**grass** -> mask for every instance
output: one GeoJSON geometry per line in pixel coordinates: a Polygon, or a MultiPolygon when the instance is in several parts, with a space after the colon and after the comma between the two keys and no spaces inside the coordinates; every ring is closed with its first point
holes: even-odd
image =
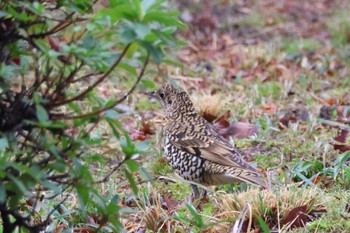
{"type": "MultiPolygon", "coordinates": [[[[175,77],[181,76],[178,82],[191,91],[192,97],[201,114],[209,114],[217,117],[229,110],[231,114],[230,122],[246,118],[258,127],[258,135],[254,138],[234,139],[235,145],[245,153],[252,153],[253,163],[269,174],[272,184],[272,190],[259,191],[255,188],[250,188],[243,184],[233,184],[216,187],[214,192],[209,195],[209,199],[203,202],[190,202],[186,205],[182,202],[191,192],[186,182],[168,183],[158,180],[148,185],[149,190],[157,190],[156,194],[164,197],[169,196],[178,203],[171,213],[164,214],[157,204],[153,206],[152,219],[145,217],[144,224],[148,230],[155,232],[154,226],[161,222],[172,225],[179,232],[225,232],[242,221],[241,229],[246,228],[264,229],[263,222],[271,229],[278,229],[282,232],[343,232],[350,231],[349,214],[346,209],[350,202],[343,175],[334,176],[336,168],[335,162],[341,153],[333,149],[332,142],[337,133],[336,129],[322,125],[318,122],[319,112],[322,106],[332,99],[337,102],[348,96],[349,72],[347,65],[342,62],[345,52],[340,50],[348,45],[344,42],[344,35],[348,32],[339,28],[346,28],[346,16],[343,11],[335,10],[328,24],[331,32],[330,41],[342,41],[342,43],[326,44],[311,37],[287,37],[278,34],[269,41],[259,43],[255,45],[237,45],[223,51],[217,51],[218,55],[205,59],[206,51],[198,51],[195,56],[189,53],[186,61],[189,65],[181,68],[163,67],[167,73],[175,77]],[[308,112],[308,118],[291,121],[287,127],[281,128],[279,124],[280,117],[293,108],[308,112]],[[289,214],[293,209],[305,206],[305,213],[310,218],[304,223],[295,223],[289,214]],[[213,68],[212,72],[195,65],[190,61],[202,62],[208,60],[213,68]],[[198,87],[198,79],[202,81],[206,94],[202,94],[198,87]],[[226,74],[229,66],[237,75],[233,76],[226,74]]],[[[234,20],[225,20],[226,24],[234,22],[256,28],[263,27],[267,16],[273,9],[255,14],[256,10],[267,8],[253,8],[247,17],[234,20]]],[[[160,158],[153,159],[149,166],[154,174],[173,177],[173,170],[160,158]]],[[[273,20],[280,23],[285,22],[288,16],[277,14],[273,20]]],[[[220,30],[227,30],[231,25],[224,25],[220,30]]],[[[166,228],[158,228],[157,232],[166,232],[166,228]]],[[[145,216],[150,216],[148,211],[145,216]]]]}
{"type": "MultiPolygon", "coordinates": [[[[257,36],[255,43],[249,45],[240,43],[229,45],[218,35],[218,46],[224,44],[224,49],[210,50],[213,41],[202,47],[191,36],[183,39],[195,44],[197,49],[183,47],[169,55],[181,66],[165,64],[154,66],[145,77],[148,81],[141,88],[146,91],[146,86],[160,85],[166,81],[161,77],[167,74],[188,90],[200,113],[210,115],[214,120],[230,111],[229,122],[247,121],[255,125],[258,130],[257,136],[243,139],[233,139],[235,145],[251,158],[251,162],[269,176],[273,190],[263,190],[237,183],[216,187],[206,200],[187,201],[191,191],[187,182],[179,180],[162,156],[161,113],[159,103],[151,103],[142,93],[136,94],[126,101],[128,117],[121,120],[130,133],[139,128],[146,120],[157,133],[146,138],[150,144],[136,160],[140,164],[149,172],[134,172],[135,179],[140,191],[136,198],[123,174],[113,174],[108,182],[100,185],[101,192],[107,195],[119,195],[118,201],[124,209],[122,223],[128,232],[226,232],[233,228],[263,230],[265,224],[271,229],[278,229],[282,232],[350,232],[350,195],[348,191],[350,179],[345,171],[350,170],[348,165],[336,161],[343,154],[333,148],[332,143],[338,129],[319,123],[320,108],[331,101],[343,105],[350,105],[349,96],[350,70],[345,58],[349,58],[349,24],[348,9],[339,10],[340,6],[322,18],[320,23],[325,24],[324,30],[331,35],[325,43],[307,34],[308,28],[298,28],[300,34],[292,35],[277,31],[267,35],[268,39],[257,36]],[[293,108],[305,110],[308,114],[308,119],[304,120],[292,117],[287,127],[281,127],[280,117],[293,108]],[[304,214],[309,216],[305,224],[293,223],[293,216],[288,216],[292,210],[305,205],[304,214]],[[158,179],[166,176],[172,180],[158,179]]],[[[241,26],[263,31],[271,26],[267,24],[269,15],[273,15],[273,23],[283,24],[290,20],[288,13],[282,13],[274,7],[269,8],[263,4],[255,7],[241,7],[248,12],[239,19],[227,19],[225,25],[219,25],[224,34],[235,22],[241,26]]],[[[105,156],[113,160],[121,145],[104,145],[112,150],[105,156]]],[[[94,169],[97,177],[109,172],[109,166],[94,169]]],[[[83,216],[75,216],[68,213],[69,206],[65,220],[78,219],[83,216]]],[[[194,27],[191,35],[197,34],[194,27]]],[[[103,131],[108,137],[113,135],[103,131]]],[[[261,1],[252,1],[257,4],[261,1]]]]}

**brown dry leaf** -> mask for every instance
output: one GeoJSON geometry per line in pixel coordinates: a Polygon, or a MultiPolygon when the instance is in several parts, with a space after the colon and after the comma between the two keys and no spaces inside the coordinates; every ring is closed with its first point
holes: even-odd
{"type": "Polygon", "coordinates": [[[310,220],[309,216],[307,214],[307,206],[305,205],[301,206],[300,206],[293,209],[289,212],[283,223],[283,225],[290,223],[292,223],[291,226],[291,228],[300,227],[304,226],[308,220],[310,220]]]}
{"type": "Polygon", "coordinates": [[[176,209],[179,204],[179,202],[175,200],[171,197],[164,197],[164,203],[163,201],[162,206],[166,208],[170,214],[172,212],[175,210],[176,210],[176,209]]]}
{"type": "Polygon", "coordinates": [[[60,44],[58,43],[60,43],[59,39],[53,36],[48,35],[50,36],[48,36],[48,41],[51,48],[56,51],[60,51],[61,49],[60,44]]]}
{"type": "Polygon", "coordinates": [[[232,124],[230,124],[228,120],[230,116],[230,115],[229,111],[225,116],[221,117],[218,121],[213,124],[214,128],[224,137],[227,138],[231,136],[235,138],[246,138],[257,134],[257,129],[255,125],[250,123],[244,122],[236,122],[232,124]]]}
{"type": "Polygon", "coordinates": [[[350,151],[350,145],[335,144],[333,144],[333,146],[335,150],[340,150],[338,151],[343,152],[350,151]]]}
{"type": "Polygon", "coordinates": [[[339,131],[341,132],[333,139],[338,142],[345,143],[348,135],[349,131],[348,131],[344,129],[343,129],[339,131]]]}
{"type": "Polygon", "coordinates": [[[95,233],[96,231],[89,227],[79,227],[81,228],[77,228],[73,230],[73,232],[78,233],[95,233]]]}
{"type": "Polygon", "coordinates": [[[263,105],[265,106],[261,106],[261,109],[265,111],[267,111],[271,113],[276,113],[277,111],[277,106],[275,105],[263,105]]]}
{"type": "Polygon", "coordinates": [[[251,136],[253,136],[257,134],[257,129],[255,125],[250,123],[242,122],[236,122],[229,126],[226,132],[227,134],[236,138],[247,138],[251,136]]]}
{"type": "Polygon", "coordinates": [[[142,124],[140,128],[138,129],[133,129],[130,134],[130,136],[132,140],[136,140],[143,141],[149,138],[149,136],[154,134],[154,132],[151,128],[150,124],[147,122],[142,122],[142,124]]]}
{"type": "Polygon", "coordinates": [[[279,116],[279,120],[282,125],[286,127],[288,127],[289,123],[300,122],[307,121],[309,118],[309,112],[304,109],[294,107],[296,108],[291,108],[283,111],[285,113],[279,116]]]}
{"type": "Polygon", "coordinates": [[[321,175],[317,175],[312,181],[312,183],[316,184],[320,182],[319,181],[323,178],[322,177],[321,175]]]}
{"type": "Polygon", "coordinates": [[[20,63],[20,58],[18,57],[14,57],[10,60],[13,62],[18,65],[20,65],[21,61],[20,63]]]}

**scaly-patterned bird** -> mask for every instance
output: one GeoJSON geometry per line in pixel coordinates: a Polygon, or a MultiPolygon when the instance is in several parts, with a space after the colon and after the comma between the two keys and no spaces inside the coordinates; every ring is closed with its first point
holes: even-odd
{"type": "MultiPolygon", "coordinates": [[[[252,167],[243,159],[238,151],[224,138],[216,131],[210,123],[209,123],[197,113],[189,97],[185,91],[180,88],[176,88],[170,84],[162,86],[158,91],[151,92],[150,95],[159,100],[165,110],[164,143],[164,152],[171,167],[173,167],[180,176],[187,180],[207,186],[212,185],[227,184],[236,181],[243,181],[267,188],[267,184],[258,171],[252,167]]],[[[194,197],[199,197],[198,187],[191,183],[194,197]]]]}

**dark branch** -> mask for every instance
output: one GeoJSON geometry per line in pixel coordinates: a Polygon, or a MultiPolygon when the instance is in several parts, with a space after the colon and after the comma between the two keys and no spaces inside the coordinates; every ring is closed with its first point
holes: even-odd
{"type": "Polygon", "coordinates": [[[131,89],[121,98],[108,106],[105,107],[95,111],[95,112],[88,113],[80,115],[74,116],[65,116],[62,118],[67,119],[75,119],[89,117],[94,116],[108,110],[113,108],[117,105],[124,101],[134,90],[140,81],[143,75],[149,60],[149,54],[147,54],[146,60],[142,69],[136,81],[131,89]]]}
{"type": "Polygon", "coordinates": [[[120,62],[125,55],[131,44],[128,44],[124,49],[123,51],[115,63],[110,67],[108,71],[101,76],[95,83],[90,86],[85,90],[81,93],[76,96],[69,99],[64,100],[59,102],[50,103],[45,106],[50,107],[54,107],[59,106],[78,100],[82,98],[88,93],[92,90],[98,85],[105,80],[108,76],[120,62]]]}

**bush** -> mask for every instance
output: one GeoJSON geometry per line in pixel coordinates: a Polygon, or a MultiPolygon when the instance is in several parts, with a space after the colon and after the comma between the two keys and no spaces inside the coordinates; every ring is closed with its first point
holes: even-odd
{"type": "Polygon", "coordinates": [[[0,92],[0,210],[4,232],[12,232],[17,229],[33,232],[45,230],[75,228],[74,224],[70,224],[65,216],[73,212],[78,216],[86,216],[89,209],[98,214],[98,223],[95,228],[107,228],[114,231],[121,231],[120,214],[122,209],[118,204],[118,196],[111,197],[100,194],[95,186],[100,182],[106,182],[112,173],[120,169],[122,164],[127,163],[123,170],[134,192],[138,192],[131,173],[137,171],[140,166],[130,158],[140,150],[130,138],[119,121],[123,116],[115,111],[115,106],[123,101],[132,93],[144,74],[150,58],[157,63],[161,62],[163,56],[162,49],[166,46],[174,46],[178,43],[173,37],[173,33],[183,24],[178,20],[176,11],[168,11],[165,1],[114,0],[101,2],[87,0],[31,1],[14,1],[0,2],[0,92]],[[95,181],[89,166],[93,163],[103,163],[105,158],[92,149],[116,139],[120,142],[124,158],[114,166],[110,174],[95,181]],[[128,91],[122,96],[105,100],[95,89],[107,80],[120,89],[128,87],[128,91]],[[91,132],[103,122],[109,125],[109,130],[113,132],[114,138],[105,138],[99,135],[92,137],[91,132]],[[78,197],[79,206],[69,212],[64,205],[71,197],[72,193],[78,197]]]}

